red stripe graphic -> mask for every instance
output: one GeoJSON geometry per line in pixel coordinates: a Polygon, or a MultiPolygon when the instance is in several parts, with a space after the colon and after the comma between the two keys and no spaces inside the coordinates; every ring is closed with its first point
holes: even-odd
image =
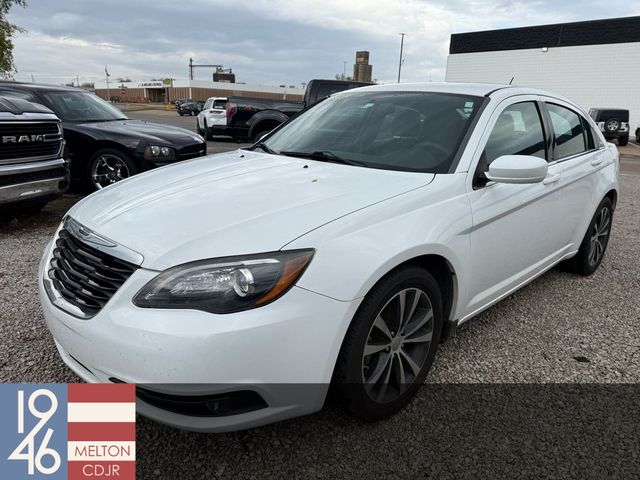
{"type": "Polygon", "coordinates": [[[136,427],[135,423],[108,423],[104,422],[78,423],[70,422],[68,425],[68,441],[136,441],[136,427]]]}
{"type": "Polygon", "coordinates": [[[135,384],[68,384],[68,402],[135,402],[135,384]]]}
{"type": "Polygon", "coordinates": [[[135,462],[130,461],[126,462],[98,462],[70,461],[68,464],[68,480],[102,479],[135,480],[135,462]]]}

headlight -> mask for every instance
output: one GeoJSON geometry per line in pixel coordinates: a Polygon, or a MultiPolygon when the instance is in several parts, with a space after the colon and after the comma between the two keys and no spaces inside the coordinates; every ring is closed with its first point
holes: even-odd
{"type": "Polygon", "coordinates": [[[150,161],[169,161],[175,159],[175,151],[173,148],[164,146],[150,145],[145,148],[144,153],[144,159],[150,161]]]}
{"type": "Polygon", "coordinates": [[[306,269],[314,254],[314,250],[294,250],[238,257],[230,257],[192,262],[171,268],[161,273],[141,289],[132,300],[137,307],[152,308],[193,309],[219,314],[231,313],[263,306],[277,299],[290,289],[306,269]]]}

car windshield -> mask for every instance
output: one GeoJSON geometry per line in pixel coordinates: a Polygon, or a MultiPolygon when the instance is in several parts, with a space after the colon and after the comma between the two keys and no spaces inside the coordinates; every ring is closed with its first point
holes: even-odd
{"type": "Polygon", "coordinates": [[[59,118],[64,121],[81,121],[86,122],[91,121],[95,122],[128,119],[118,108],[111,105],[92,93],[77,91],[49,91],[40,93],[45,100],[48,107],[52,109],[59,118]]]}
{"type": "Polygon", "coordinates": [[[375,168],[436,173],[447,173],[460,144],[483,99],[479,97],[463,95],[426,92],[379,92],[351,92],[330,97],[289,122],[258,145],[264,151],[375,168]]]}

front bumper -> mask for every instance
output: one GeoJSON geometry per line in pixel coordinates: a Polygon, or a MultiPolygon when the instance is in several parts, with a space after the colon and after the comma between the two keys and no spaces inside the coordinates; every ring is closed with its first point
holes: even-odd
{"type": "Polygon", "coordinates": [[[46,323],[54,338],[61,357],[70,368],[88,382],[121,381],[145,385],[147,389],[175,395],[208,395],[245,390],[256,391],[267,404],[266,408],[227,416],[209,417],[185,415],[165,410],[138,399],[138,412],[159,422],[190,430],[218,432],[249,428],[313,412],[322,408],[339,349],[358,302],[340,302],[295,286],[280,299],[264,307],[229,315],[215,315],[199,311],[147,309],[135,307],[130,299],[158,272],[141,269],[135,272],[95,317],[85,320],[74,317],[55,306],[44,291],[43,272],[48,252],[40,266],[39,281],[40,297],[46,323]]]}
{"type": "Polygon", "coordinates": [[[17,203],[40,198],[53,197],[63,193],[67,190],[70,178],[68,164],[63,158],[58,159],[0,166],[0,204],[17,203]]]}

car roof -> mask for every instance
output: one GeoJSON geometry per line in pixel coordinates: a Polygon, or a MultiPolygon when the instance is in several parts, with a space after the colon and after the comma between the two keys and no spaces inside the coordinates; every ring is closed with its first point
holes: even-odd
{"type": "Polygon", "coordinates": [[[229,98],[225,97],[216,96],[212,97],[208,97],[207,100],[207,101],[212,100],[226,100],[229,98]]]}
{"type": "Polygon", "coordinates": [[[563,96],[535,88],[525,87],[514,85],[483,83],[465,83],[443,82],[425,82],[423,83],[403,83],[383,84],[361,87],[337,93],[335,95],[342,95],[368,91],[366,92],[385,91],[422,92],[445,93],[468,95],[481,97],[485,96],[496,97],[508,97],[516,95],[536,95],[551,96],[560,99],[564,99],[563,96]]]}
{"type": "Polygon", "coordinates": [[[46,84],[32,83],[26,83],[10,81],[0,81],[0,88],[8,88],[24,90],[49,91],[62,91],[87,92],[85,88],[46,84]]]}

